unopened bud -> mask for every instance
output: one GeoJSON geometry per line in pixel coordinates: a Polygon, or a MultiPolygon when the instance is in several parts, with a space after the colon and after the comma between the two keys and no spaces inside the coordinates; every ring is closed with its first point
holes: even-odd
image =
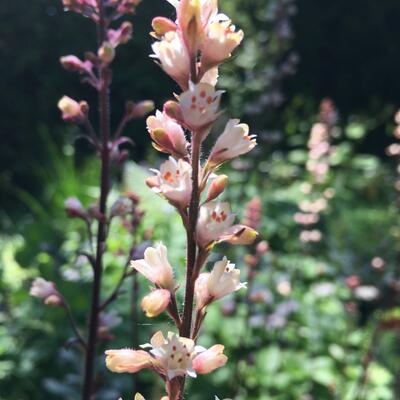
{"type": "Polygon", "coordinates": [[[170,138],[165,130],[161,128],[157,128],[151,131],[150,130],[150,135],[154,142],[156,143],[163,148],[168,149],[173,149],[174,147],[173,143],[171,142],[170,138]]]}
{"type": "Polygon", "coordinates": [[[110,213],[111,217],[121,216],[121,217],[126,215],[132,213],[133,209],[133,206],[131,200],[125,197],[121,197],[115,201],[111,208],[110,213]]]}
{"type": "Polygon", "coordinates": [[[168,307],[170,300],[171,295],[169,290],[164,289],[156,289],[142,299],[141,306],[147,317],[151,318],[160,315],[168,307]]]}
{"type": "Polygon", "coordinates": [[[215,199],[222,193],[223,193],[227,185],[228,181],[228,176],[226,175],[221,175],[217,177],[216,177],[211,184],[208,190],[206,202],[207,202],[211,201],[215,199]]]}
{"type": "Polygon", "coordinates": [[[64,303],[58,294],[53,294],[44,299],[44,304],[51,307],[58,307],[62,305],[64,303]]]}
{"type": "Polygon", "coordinates": [[[62,118],[67,121],[78,123],[82,123],[86,116],[82,109],[88,108],[87,103],[85,102],[78,103],[78,102],[67,96],[63,96],[58,103],[58,107],[62,113],[62,118]]]}
{"type": "Polygon", "coordinates": [[[68,71],[72,72],[87,73],[91,71],[93,66],[92,62],[90,61],[83,61],[81,60],[77,57],[73,55],[67,55],[69,56],[64,56],[60,58],[60,61],[63,67],[64,68],[68,71]]]}
{"type": "Polygon", "coordinates": [[[171,118],[181,123],[184,119],[183,118],[181,107],[177,102],[170,100],[171,101],[167,101],[164,105],[164,112],[171,118]]]}
{"type": "Polygon", "coordinates": [[[86,219],[87,217],[87,213],[82,204],[77,198],[73,197],[71,197],[66,200],[64,204],[65,210],[67,214],[68,217],[73,218],[77,218],[86,219]]]}
{"type": "Polygon", "coordinates": [[[155,106],[153,101],[149,100],[145,100],[135,104],[135,103],[131,102],[127,102],[126,107],[127,116],[131,119],[137,118],[141,118],[145,116],[154,110],[155,106]]]}
{"type": "Polygon", "coordinates": [[[115,55],[115,50],[113,46],[108,42],[104,42],[100,49],[99,48],[98,54],[99,58],[106,64],[110,64],[114,59],[115,55]]]}
{"type": "Polygon", "coordinates": [[[36,297],[41,298],[46,305],[53,306],[59,306],[63,304],[62,298],[55,285],[54,282],[48,281],[38,276],[32,283],[30,291],[30,295],[36,297]]]}
{"type": "Polygon", "coordinates": [[[158,187],[159,185],[158,177],[156,176],[153,176],[146,178],[145,182],[147,186],[151,189],[155,187],[158,187]]]}
{"type": "Polygon", "coordinates": [[[152,20],[152,27],[154,31],[155,34],[159,37],[163,36],[168,32],[177,30],[177,25],[171,20],[167,18],[163,17],[157,17],[152,20]]]}

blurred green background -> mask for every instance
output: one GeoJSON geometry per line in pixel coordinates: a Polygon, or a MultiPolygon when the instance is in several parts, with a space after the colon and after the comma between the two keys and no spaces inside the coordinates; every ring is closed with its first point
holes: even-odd
{"type": "MultiPolygon", "coordinates": [[[[240,219],[246,216],[246,203],[257,196],[261,199],[260,236],[269,242],[270,250],[258,260],[253,291],[260,294],[252,300],[244,293],[210,309],[201,344],[224,343],[231,362],[213,375],[194,380],[190,399],[212,399],[214,395],[241,400],[360,400],[400,399],[399,332],[395,322],[399,320],[399,224],[396,161],[386,156],[386,147],[393,142],[393,116],[400,103],[399,61],[400,11],[399,1],[339,0],[330,3],[312,0],[220,0],[222,10],[246,33],[245,41],[233,58],[221,68],[220,86],[227,90],[224,101],[227,116],[242,118],[259,137],[259,146],[253,154],[223,169],[230,177],[230,187],[225,195],[240,219]],[[328,96],[335,104],[339,115],[332,141],[336,154],[328,160],[330,170],[326,182],[317,189],[333,188],[336,193],[317,225],[324,238],[318,245],[299,241],[300,228],[293,218],[304,195],[301,185],[312,180],[306,169],[308,136],[313,123],[318,120],[319,103],[328,96]],[[354,295],[347,278],[357,276],[361,287],[375,288],[380,294],[372,299],[354,295]],[[375,268],[371,263],[377,256],[384,261],[384,268],[375,268]]],[[[65,12],[57,0],[3,0],[0,5],[1,104],[0,195],[0,400],[78,399],[82,361],[78,350],[62,347],[70,335],[62,310],[46,308],[28,296],[30,280],[39,275],[54,281],[70,301],[80,326],[85,327],[90,276],[87,266],[75,257],[85,238],[84,226],[66,218],[63,205],[65,198],[76,195],[87,206],[98,196],[98,162],[76,128],[62,122],[56,104],[63,94],[94,104],[95,93],[61,68],[58,58],[69,53],[79,55],[94,48],[94,24],[77,15],[65,12]]],[[[159,109],[177,87],[149,57],[151,41],[149,34],[151,20],[155,15],[173,16],[172,7],[164,1],[143,0],[133,21],[135,34],[132,42],[118,49],[112,95],[112,120],[116,124],[122,114],[125,100],[153,99],[159,109]]],[[[130,159],[113,187],[113,197],[128,189],[141,195],[140,207],[147,211],[136,238],[141,241],[147,228],[153,230],[152,240],[162,240],[172,248],[171,259],[177,269],[183,266],[184,237],[173,211],[142,185],[148,167],[160,164],[160,159],[151,147],[143,119],[130,124],[125,134],[134,140],[130,159]]],[[[103,289],[108,292],[118,280],[130,239],[122,223],[115,223],[103,289]]],[[[101,392],[98,399],[132,398],[133,384],[131,377],[113,375],[103,369],[103,356],[99,356],[101,392]]],[[[115,341],[102,343],[102,348],[131,346],[132,340],[130,293],[120,298],[114,308],[124,321],[113,330],[115,341]]],[[[250,279],[253,273],[248,261],[255,249],[218,249],[219,255],[226,252],[250,279]]],[[[151,374],[143,373],[135,384],[149,400],[162,394],[151,374]]],[[[140,314],[139,342],[143,344],[163,320],[148,321],[140,314]]],[[[145,294],[148,285],[140,279],[140,293],[145,294]]]]}

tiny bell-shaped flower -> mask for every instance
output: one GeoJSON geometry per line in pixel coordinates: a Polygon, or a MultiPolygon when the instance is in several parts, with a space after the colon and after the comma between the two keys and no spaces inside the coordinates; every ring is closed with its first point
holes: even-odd
{"type": "Polygon", "coordinates": [[[256,145],[256,135],[249,135],[249,128],[247,124],[240,124],[238,119],[232,119],[227,123],[223,132],[219,137],[213,148],[209,157],[208,163],[212,166],[218,166],[227,161],[251,151],[256,145]]]}
{"type": "Polygon", "coordinates": [[[214,87],[205,83],[200,83],[196,85],[191,82],[189,84],[189,89],[180,95],[179,101],[181,108],[181,112],[186,126],[191,130],[197,132],[207,130],[216,120],[220,116],[219,108],[221,97],[223,91],[216,91],[214,87]]]}
{"type": "Polygon", "coordinates": [[[222,345],[215,345],[196,356],[193,361],[193,369],[199,374],[208,374],[212,372],[216,369],[221,367],[225,365],[228,359],[226,355],[223,354],[224,346],[222,345]]]}
{"type": "Polygon", "coordinates": [[[171,294],[169,290],[163,289],[156,289],[151,292],[142,299],[141,306],[147,317],[151,318],[156,317],[166,310],[170,302],[171,294]]]}
{"type": "Polygon", "coordinates": [[[82,123],[86,119],[88,108],[88,104],[85,102],[80,102],[80,103],[67,96],[63,96],[58,103],[58,107],[62,113],[62,118],[66,121],[77,123],[82,123]]]}
{"type": "Polygon", "coordinates": [[[147,128],[151,137],[155,143],[155,148],[162,152],[168,153],[177,158],[182,158],[188,155],[188,144],[183,130],[181,126],[171,118],[165,112],[157,111],[155,116],[148,117],[147,122],[147,128]]]}
{"type": "Polygon", "coordinates": [[[114,48],[122,44],[125,44],[132,38],[133,28],[132,24],[128,21],[126,21],[121,24],[120,28],[116,30],[110,29],[109,29],[107,33],[108,41],[114,48]]]}
{"type": "Polygon", "coordinates": [[[159,171],[153,170],[157,175],[147,179],[146,183],[152,190],[161,195],[171,202],[174,205],[180,208],[186,208],[188,205],[190,200],[192,187],[191,176],[192,169],[189,163],[181,159],[177,161],[171,156],[168,161],[164,162],[161,166],[159,171]]]}
{"type": "Polygon", "coordinates": [[[127,102],[126,107],[126,111],[127,117],[129,120],[139,118],[141,118],[145,116],[154,110],[154,102],[150,100],[144,100],[137,103],[129,102],[127,102]]]}
{"type": "Polygon", "coordinates": [[[211,273],[205,273],[201,274],[196,281],[195,287],[196,301],[197,308],[201,309],[210,304],[210,303],[228,295],[236,291],[246,287],[247,283],[240,283],[240,270],[235,268],[235,264],[230,264],[228,259],[224,256],[223,260],[216,262],[211,273]]]}
{"type": "Polygon", "coordinates": [[[121,350],[108,350],[105,352],[106,356],[106,365],[109,370],[113,372],[120,373],[135,373],[143,369],[147,368],[151,368],[153,363],[153,359],[150,354],[142,350],[137,350],[123,349],[121,350]]]}
{"type": "Polygon", "coordinates": [[[98,51],[98,56],[103,63],[105,64],[109,64],[114,60],[115,56],[115,50],[111,43],[109,42],[104,42],[98,51]]]}
{"type": "Polygon", "coordinates": [[[30,295],[36,297],[41,298],[45,304],[54,307],[59,306],[63,304],[63,300],[54,283],[46,280],[38,276],[32,283],[30,290],[30,295]]]}
{"type": "Polygon", "coordinates": [[[81,60],[77,57],[73,55],[67,55],[69,56],[64,56],[60,58],[60,61],[62,65],[67,71],[76,72],[83,74],[85,73],[90,74],[92,71],[93,65],[91,61],[83,61],[81,60]]]}
{"type": "Polygon", "coordinates": [[[143,275],[150,281],[161,288],[173,291],[175,285],[173,277],[173,271],[167,257],[167,248],[161,243],[154,248],[149,246],[144,253],[144,259],[140,260],[131,261],[131,266],[136,270],[143,275]]]}
{"type": "Polygon", "coordinates": [[[228,176],[226,175],[220,175],[215,178],[212,182],[208,190],[206,201],[207,202],[209,202],[216,199],[219,195],[223,193],[228,183],[228,176]]]}
{"type": "Polygon", "coordinates": [[[231,56],[231,54],[236,47],[240,44],[243,39],[244,34],[242,30],[237,31],[234,25],[229,21],[213,22],[208,26],[206,36],[201,49],[202,52],[201,63],[204,70],[214,67],[221,63],[231,56]]]}

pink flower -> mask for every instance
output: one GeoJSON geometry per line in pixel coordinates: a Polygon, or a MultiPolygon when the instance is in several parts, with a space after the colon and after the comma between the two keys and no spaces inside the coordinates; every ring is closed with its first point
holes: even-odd
{"type": "Polygon", "coordinates": [[[206,202],[209,202],[216,199],[217,197],[223,193],[227,185],[228,181],[228,176],[226,175],[220,175],[216,177],[215,177],[212,182],[208,190],[207,195],[206,202]]]}
{"type": "Polygon", "coordinates": [[[208,129],[220,115],[219,108],[221,97],[223,91],[216,91],[214,87],[206,83],[200,83],[196,85],[191,82],[190,81],[188,90],[180,95],[179,101],[181,108],[181,112],[185,123],[190,130],[195,131],[203,131],[208,129]]]}
{"type": "Polygon", "coordinates": [[[63,96],[58,103],[58,107],[62,113],[62,117],[65,121],[69,121],[77,123],[81,123],[86,118],[86,114],[82,111],[87,109],[87,103],[85,102],[78,103],[78,102],[67,96],[63,96]]]}
{"type": "Polygon", "coordinates": [[[171,294],[169,290],[163,289],[156,289],[151,292],[142,299],[141,306],[147,317],[151,318],[159,315],[166,310],[170,302],[171,294]]]}
{"type": "Polygon", "coordinates": [[[211,152],[209,159],[209,163],[214,166],[220,165],[225,162],[250,151],[256,146],[256,135],[249,135],[249,128],[247,124],[239,124],[240,121],[236,119],[232,119],[228,121],[223,132],[219,137],[211,152]]]}
{"type": "Polygon", "coordinates": [[[176,31],[167,31],[160,41],[154,43],[152,47],[154,54],[150,56],[158,59],[163,70],[183,88],[187,88],[190,74],[190,59],[180,33],[176,31]]]}
{"type": "Polygon", "coordinates": [[[143,348],[151,348],[150,352],[156,359],[160,365],[164,375],[165,375],[169,381],[178,376],[183,376],[188,375],[192,377],[196,377],[196,373],[192,366],[192,360],[198,353],[205,350],[204,348],[195,345],[193,340],[179,336],[169,331],[167,338],[164,337],[161,331],[158,331],[152,338],[149,344],[141,346],[143,348]]]}
{"type": "Polygon", "coordinates": [[[56,287],[54,283],[46,280],[38,276],[32,283],[30,290],[30,296],[41,298],[46,305],[53,306],[59,306],[63,303],[62,298],[56,287]]]}
{"type": "Polygon", "coordinates": [[[152,190],[161,195],[171,202],[173,204],[181,208],[186,208],[189,203],[192,189],[191,176],[192,169],[189,163],[181,159],[177,161],[171,156],[168,161],[164,162],[161,166],[159,171],[153,170],[157,175],[146,180],[147,185],[152,188],[152,190]]]}
{"type": "Polygon", "coordinates": [[[140,260],[131,261],[131,266],[143,275],[154,284],[164,289],[173,290],[175,286],[173,276],[173,270],[167,258],[167,248],[160,243],[154,248],[149,246],[144,253],[144,259],[140,260]]]}
{"type": "Polygon", "coordinates": [[[207,374],[211,372],[220,367],[225,365],[228,359],[226,355],[223,354],[224,346],[222,345],[214,345],[209,349],[201,353],[193,359],[193,369],[199,374],[207,374]]]}
{"type": "Polygon", "coordinates": [[[135,373],[145,368],[151,368],[153,365],[153,359],[150,354],[142,350],[137,350],[124,349],[120,350],[108,350],[105,352],[106,356],[106,364],[107,368],[113,372],[120,373],[135,373]]]}
{"type": "Polygon", "coordinates": [[[188,144],[182,127],[166,114],[165,112],[157,111],[155,116],[150,116],[147,120],[147,128],[151,136],[155,143],[157,150],[168,153],[177,158],[182,158],[188,155],[188,144]]]}
{"type": "Polygon", "coordinates": [[[253,229],[244,225],[233,225],[235,216],[231,212],[230,207],[228,203],[214,202],[209,202],[201,207],[200,210],[196,236],[198,244],[203,248],[211,246],[215,243],[228,242],[232,244],[249,244],[253,242],[257,236],[257,232],[253,229]]]}
{"type": "Polygon", "coordinates": [[[242,30],[236,31],[235,26],[231,24],[231,21],[227,20],[220,22],[213,22],[206,28],[206,36],[201,49],[202,54],[201,59],[202,69],[205,71],[218,65],[230,57],[234,49],[240,44],[243,39],[244,34],[242,30]]]}
{"type": "Polygon", "coordinates": [[[216,262],[211,273],[202,273],[198,278],[195,285],[196,303],[198,309],[202,309],[209,304],[236,291],[247,287],[247,283],[240,283],[240,270],[235,268],[235,264],[230,264],[228,259],[224,256],[223,260],[216,262]]]}

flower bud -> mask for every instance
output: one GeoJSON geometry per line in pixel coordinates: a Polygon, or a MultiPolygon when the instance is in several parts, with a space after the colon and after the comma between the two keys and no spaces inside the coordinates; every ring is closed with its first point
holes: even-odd
{"type": "Polygon", "coordinates": [[[163,110],[167,116],[177,121],[178,122],[183,121],[183,117],[181,107],[178,102],[170,100],[165,103],[164,106],[163,110]]]}
{"type": "Polygon", "coordinates": [[[64,207],[68,217],[73,218],[77,218],[86,219],[88,215],[81,202],[77,198],[73,197],[71,197],[66,200],[64,204],[64,207]]]}
{"type": "Polygon", "coordinates": [[[125,349],[121,350],[108,350],[105,352],[106,356],[106,364],[107,368],[113,372],[120,373],[128,372],[129,373],[133,373],[137,372],[142,369],[146,368],[150,368],[152,364],[152,356],[145,351],[141,350],[136,350],[125,349]]]}
{"type": "Polygon", "coordinates": [[[93,67],[93,63],[89,60],[85,61],[80,60],[79,58],[73,55],[67,55],[69,56],[64,56],[60,58],[60,61],[63,67],[68,71],[81,73],[81,74],[85,73],[89,73],[91,72],[93,67]]]}
{"type": "Polygon", "coordinates": [[[141,118],[145,116],[154,110],[155,106],[153,101],[149,100],[145,100],[135,104],[135,103],[131,102],[127,102],[126,107],[126,112],[129,119],[141,118]]]}
{"type": "Polygon", "coordinates": [[[58,294],[53,294],[44,299],[44,304],[51,307],[58,307],[62,305],[63,303],[62,299],[61,298],[58,294]]]}
{"type": "Polygon", "coordinates": [[[262,255],[268,252],[269,250],[269,246],[268,242],[264,240],[257,244],[256,250],[258,255],[262,255]]]}
{"type": "Polygon", "coordinates": [[[53,307],[62,305],[63,303],[62,297],[58,291],[54,282],[48,281],[38,276],[32,283],[30,290],[30,295],[36,297],[41,298],[45,304],[53,307]]]}
{"type": "Polygon", "coordinates": [[[156,289],[142,299],[141,306],[147,317],[151,318],[156,317],[166,310],[170,302],[170,297],[171,295],[169,290],[161,289],[156,289]]]}
{"type": "Polygon", "coordinates": [[[115,48],[116,47],[121,44],[125,44],[132,38],[133,28],[132,23],[128,22],[130,21],[126,21],[121,24],[120,28],[116,30],[110,29],[108,30],[107,35],[109,43],[115,48]]]}
{"type": "Polygon", "coordinates": [[[140,393],[136,393],[134,399],[135,400],[145,400],[145,399],[140,393]]]}
{"type": "Polygon", "coordinates": [[[213,181],[208,190],[206,202],[212,201],[213,200],[217,198],[225,189],[227,185],[228,181],[228,176],[226,175],[221,175],[216,178],[213,181]]]}
{"type": "Polygon", "coordinates": [[[103,44],[98,51],[98,55],[102,62],[106,64],[110,64],[113,60],[115,57],[115,50],[113,46],[108,42],[104,42],[103,44]]]}
{"type": "Polygon", "coordinates": [[[174,22],[167,18],[163,17],[157,17],[152,20],[152,27],[156,36],[161,37],[165,35],[168,32],[177,30],[177,26],[174,22]]]}
{"type": "Polygon", "coordinates": [[[111,208],[110,212],[110,216],[113,217],[118,217],[116,216],[122,217],[133,212],[133,207],[132,203],[130,199],[125,197],[119,197],[114,203],[111,208]]]}
{"type": "Polygon", "coordinates": [[[62,118],[66,121],[78,123],[82,123],[86,117],[85,110],[88,110],[88,106],[86,102],[79,103],[71,98],[67,96],[63,96],[58,103],[58,107],[62,113],[62,118]]]}
{"type": "Polygon", "coordinates": [[[225,365],[228,359],[226,355],[223,354],[224,346],[222,345],[215,345],[196,356],[193,361],[193,368],[197,373],[202,374],[207,374],[224,365],[225,365]]]}

